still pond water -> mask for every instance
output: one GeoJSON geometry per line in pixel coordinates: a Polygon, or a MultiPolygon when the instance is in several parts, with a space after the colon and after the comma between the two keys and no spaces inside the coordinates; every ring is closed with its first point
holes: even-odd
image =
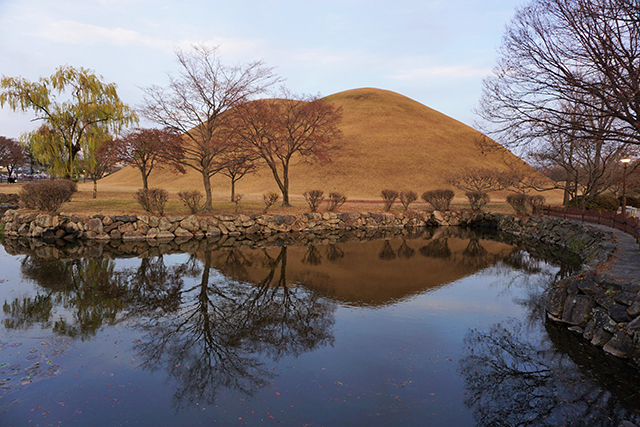
{"type": "Polygon", "coordinates": [[[191,242],[153,247],[144,244],[79,246],[8,240],[0,248],[0,303],[4,304],[0,329],[0,426],[195,426],[274,425],[297,426],[531,426],[582,425],[617,426],[622,419],[638,420],[640,378],[616,360],[594,352],[576,337],[544,321],[543,292],[547,284],[566,274],[569,268],[544,261],[492,237],[451,229],[422,231],[409,236],[361,241],[346,237],[318,239],[315,244],[296,245],[293,241],[278,242],[268,247],[233,247],[227,242],[191,242]]]}

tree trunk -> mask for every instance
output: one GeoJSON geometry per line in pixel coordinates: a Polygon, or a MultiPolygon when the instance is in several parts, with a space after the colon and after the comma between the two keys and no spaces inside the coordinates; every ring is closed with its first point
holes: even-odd
{"type": "Polygon", "coordinates": [[[97,198],[97,179],[95,178],[93,178],[93,194],[92,198],[97,198]]]}
{"type": "Polygon", "coordinates": [[[283,165],[283,185],[282,189],[283,201],[282,206],[285,207],[289,207],[291,206],[289,202],[289,177],[288,162],[284,164],[283,165]]]}
{"type": "Polygon", "coordinates": [[[231,182],[231,202],[235,202],[235,181],[232,177],[231,182]]]}
{"type": "Polygon", "coordinates": [[[142,172],[143,189],[147,190],[148,188],[148,175],[146,173],[142,172]]]}
{"type": "Polygon", "coordinates": [[[203,182],[206,198],[205,206],[203,210],[203,211],[208,212],[213,212],[212,201],[212,196],[211,189],[210,178],[206,173],[202,172],[203,182]]]}
{"type": "MultiPolygon", "coordinates": [[[[271,170],[277,185],[281,192],[283,197],[283,202],[282,206],[290,206],[289,202],[288,193],[288,184],[285,186],[284,182],[280,179],[277,168],[275,164],[270,162],[266,162],[271,170]]],[[[287,174],[286,176],[288,176],[288,172],[287,174]]]]}

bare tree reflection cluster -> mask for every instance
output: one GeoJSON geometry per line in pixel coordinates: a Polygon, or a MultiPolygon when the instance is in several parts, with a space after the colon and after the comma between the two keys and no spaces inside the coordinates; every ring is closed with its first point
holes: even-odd
{"type": "MultiPolygon", "coordinates": [[[[620,397],[629,398],[628,389],[625,396],[615,396],[598,382],[593,380],[587,371],[568,354],[558,350],[557,344],[547,338],[532,341],[529,334],[523,334],[523,322],[513,319],[507,322],[495,324],[488,331],[472,330],[465,336],[466,355],[459,363],[459,371],[465,381],[466,389],[465,404],[472,409],[478,426],[617,426],[623,420],[640,419],[636,411],[622,406],[620,397]]],[[[635,404],[637,409],[637,388],[633,387],[635,404]]],[[[581,360],[593,366],[598,366],[594,361],[581,360]]]]}
{"type": "Polygon", "coordinates": [[[143,339],[134,346],[143,368],[152,371],[164,370],[180,384],[174,396],[176,407],[197,401],[213,401],[219,388],[223,388],[253,394],[273,376],[263,366],[266,360],[276,360],[285,356],[296,356],[333,342],[332,329],[335,304],[300,286],[292,287],[287,282],[287,247],[282,247],[275,258],[265,250],[261,261],[267,272],[262,281],[254,283],[233,279],[231,275],[243,277],[243,268],[253,262],[238,251],[222,252],[231,276],[225,276],[213,268],[211,250],[191,255],[187,261],[177,265],[167,266],[163,257],[142,258],[139,267],[115,271],[112,259],[91,259],[57,260],[26,256],[22,262],[22,276],[40,284],[42,291],[33,297],[19,298],[4,304],[4,327],[25,329],[37,325],[67,336],[89,339],[104,325],[135,318],[137,327],[143,331],[143,339]]]}
{"type": "MultiPolygon", "coordinates": [[[[139,266],[116,270],[115,260],[108,258],[40,258],[32,253],[23,258],[21,268],[24,277],[37,283],[41,288],[37,294],[4,303],[4,327],[8,329],[26,329],[37,325],[71,337],[90,339],[105,325],[128,320],[143,332],[134,348],[144,370],[165,373],[178,384],[174,397],[176,408],[204,401],[211,403],[222,388],[251,395],[269,383],[275,374],[264,366],[267,361],[296,356],[333,344],[334,300],[287,277],[289,248],[285,245],[248,251],[195,242],[188,258],[172,264],[162,255],[141,257],[139,266]],[[256,271],[263,275],[256,280],[256,271]]],[[[460,364],[460,370],[467,383],[467,404],[473,408],[482,425],[552,425],[551,420],[558,420],[557,408],[578,405],[577,414],[586,418],[589,414],[602,415],[593,408],[605,405],[602,395],[585,385],[584,380],[552,343],[521,342],[520,323],[496,324],[489,332],[471,331],[466,338],[467,354],[460,364]],[[580,398],[597,402],[587,409],[580,409],[580,398]]],[[[540,276],[542,260],[515,247],[497,254],[490,251],[482,236],[467,230],[453,230],[379,241],[378,260],[401,263],[417,256],[449,261],[472,272],[488,268],[515,268],[525,276],[540,276]],[[455,239],[455,247],[464,246],[463,251],[450,249],[455,239]]],[[[308,244],[300,262],[310,269],[325,263],[341,263],[346,253],[337,242],[329,240],[322,244],[308,244]]],[[[521,303],[529,308],[528,328],[543,317],[540,292],[533,292],[521,303]]]]}
{"type": "Polygon", "coordinates": [[[640,381],[640,373],[620,359],[608,356],[580,340],[565,328],[546,320],[546,296],[544,290],[567,271],[561,267],[556,274],[545,273],[540,260],[524,252],[514,252],[502,261],[504,265],[522,273],[518,276],[505,275],[509,281],[501,284],[506,290],[515,284],[526,287],[529,291],[527,297],[516,302],[527,309],[525,319],[512,319],[492,325],[486,330],[472,329],[465,335],[463,356],[459,363],[458,370],[465,382],[465,404],[472,409],[478,426],[591,426],[595,425],[616,427],[624,420],[640,421],[640,395],[636,386],[640,381]]]}

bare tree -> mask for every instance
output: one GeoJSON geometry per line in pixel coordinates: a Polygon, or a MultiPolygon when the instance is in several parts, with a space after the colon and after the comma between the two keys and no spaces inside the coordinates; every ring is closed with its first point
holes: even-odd
{"type": "Polygon", "coordinates": [[[555,135],[569,135],[578,130],[582,136],[590,136],[593,141],[603,141],[601,119],[608,120],[607,141],[640,144],[640,93],[638,89],[640,78],[640,10],[636,0],[532,0],[528,5],[519,9],[505,34],[494,75],[484,81],[484,88],[478,113],[487,121],[495,134],[499,134],[505,144],[527,143],[555,135]]]}
{"type": "Polygon", "coordinates": [[[126,132],[119,138],[116,141],[118,156],[118,160],[130,165],[135,166],[141,173],[144,189],[148,189],[148,177],[154,168],[161,168],[166,164],[170,165],[175,172],[186,173],[183,167],[180,163],[183,157],[183,144],[182,137],[178,134],[171,130],[151,129],[135,128],[126,132]]]}
{"type": "Polygon", "coordinates": [[[224,166],[222,154],[228,151],[233,142],[232,128],[228,126],[229,110],[242,104],[267,91],[271,86],[279,81],[278,77],[260,61],[240,65],[228,66],[221,62],[217,49],[198,44],[188,52],[179,50],[175,53],[182,70],[176,75],[171,77],[167,88],[153,86],[143,89],[146,95],[142,112],[150,120],[183,135],[184,140],[183,149],[184,156],[180,162],[184,166],[192,168],[201,174],[206,197],[205,211],[212,211],[211,177],[222,170],[224,166]]]}
{"type": "Polygon", "coordinates": [[[231,147],[225,154],[222,163],[224,166],[219,172],[231,179],[231,196],[230,200],[234,202],[236,198],[235,190],[235,186],[237,182],[248,174],[253,173],[257,170],[258,165],[257,164],[258,157],[253,152],[243,149],[242,144],[231,147]]]}
{"type": "Polygon", "coordinates": [[[283,206],[289,206],[289,169],[296,156],[303,159],[327,159],[332,149],[336,148],[341,133],[338,127],[341,117],[341,111],[317,96],[299,96],[283,90],[282,99],[272,99],[246,103],[234,109],[235,128],[247,149],[265,162],[270,169],[283,197],[283,206]]]}
{"type": "Polygon", "coordinates": [[[529,157],[564,189],[564,204],[580,195],[584,203],[612,188],[621,178],[617,171],[621,169],[620,160],[625,157],[637,156],[640,152],[637,146],[609,138],[609,131],[612,120],[607,118],[600,118],[590,125],[592,129],[599,128],[601,133],[597,136],[590,134],[586,134],[578,127],[569,132],[551,134],[529,154],[529,157]]]}
{"type": "Polygon", "coordinates": [[[466,168],[456,173],[451,173],[445,177],[445,181],[450,185],[467,192],[486,192],[503,190],[507,186],[506,176],[495,170],[483,168],[466,168]]]}

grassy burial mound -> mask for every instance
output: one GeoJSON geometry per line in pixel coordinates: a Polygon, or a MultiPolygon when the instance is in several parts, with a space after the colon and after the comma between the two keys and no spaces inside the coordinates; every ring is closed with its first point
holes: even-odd
{"type": "MultiPolygon", "coordinates": [[[[343,119],[340,126],[343,134],[340,148],[332,152],[330,161],[296,162],[290,171],[292,201],[301,200],[304,192],[313,189],[343,192],[349,199],[380,200],[381,189],[412,190],[420,194],[424,191],[440,188],[450,188],[445,181],[445,175],[467,168],[487,168],[507,171],[506,161],[511,164],[517,163],[524,168],[530,167],[493,141],[486,139],[484,143],[478,144],[479,132],[445,115],[397,93],[378,89],[365,88],[342,92],[326,97],[327,101],[342,108],[343,119]]],[[[203,188],[201,175],[190,169],[186,175],[174,175],[167,169],[154,171],[149,180],[149,187],[161,187],[173,192],[203,188]]],[[[244,195],[244,200],[261,198],[263,193],[278,190],[270,171],[263,166],[256,174],[245,177],[237,183],[236,192],[244,195]]],[[[99,186],[102,191],[135,191],[143,186],[139,170],[129,167],[101,180],[99,186]]],[[[211,179],[215,198],[227,200],[230,194],[230,179],[220,175],[211,179]]],[[[465,198],[462,190],[456,190],[456,198],[465,198]]]]}

